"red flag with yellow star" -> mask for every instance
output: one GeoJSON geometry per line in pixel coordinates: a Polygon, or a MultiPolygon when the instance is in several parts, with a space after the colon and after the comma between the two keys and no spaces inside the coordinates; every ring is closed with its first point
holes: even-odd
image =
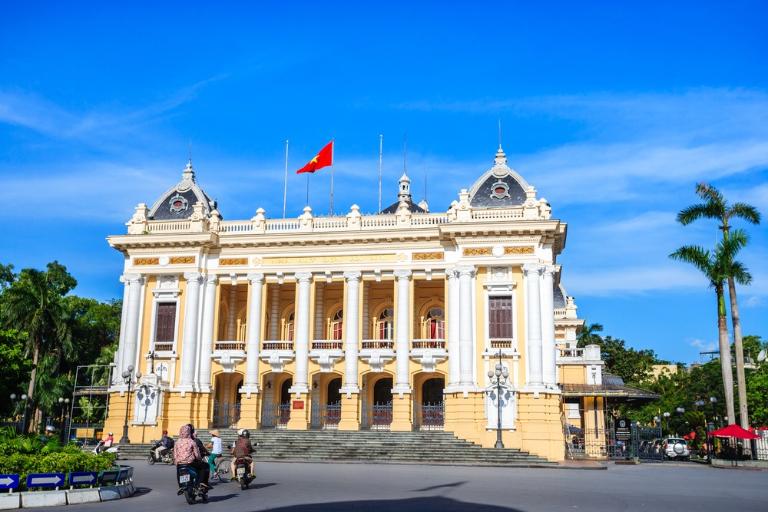
{"type": "Polygon", "coordinates": [[[331,166],[333,163],[333,140],[325,146],[302,168],[296,171],[297,174],[306,173],[314,173],[315,171],[324,167],[331,166]]]}

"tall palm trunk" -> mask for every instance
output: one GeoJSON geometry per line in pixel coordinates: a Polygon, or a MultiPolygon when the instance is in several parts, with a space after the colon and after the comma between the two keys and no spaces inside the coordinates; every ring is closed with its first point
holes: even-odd
{"type": "Polygon", "coordinates": [[[719,283],[716,287],[718,310],[718,328],[721,369],[723,378],[724,392],[728,419],[728,423],[735,423],[735,415],[733,385],[733,379],[730,352],[730,346],[728,338],[727,317],[723,283],[719,283]]]}
{"type": "Polygon", "coordinates": [[[30,415],[29,417],[30,410],[34,410],[34,395],[36,384],[36,376],[39,358],[40,347],[40,343],[36,341],[33,351],[32,370],[31,368],[30,379],[28,386],[27,399],[25,403],[24,418],[28,433],[29,432],[35,432],[37,427],[34,421],[30,421],[30,415]]]}
{"type": "Polygon", "coordinates": [[[732,321],[734,336],[734,343],[736,362],[736,368],[738,392],[740,426],[745,429],[749,429],[749,420],[744,361],[742,337],[741,327],[737,302],[735,282],[733,277],[728,277],[728,284],[732,321]]]}

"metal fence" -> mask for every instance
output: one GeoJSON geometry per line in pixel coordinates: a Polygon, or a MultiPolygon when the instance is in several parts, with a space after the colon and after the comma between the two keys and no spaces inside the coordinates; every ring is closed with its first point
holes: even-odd
{"type": "Polygon", "coordinates": [[[758,460],[768,460],[768,430],[761,430],[756,432],[761,438],[757,440],[755,442],[756,451],[755,455],[758,460]]]}
{"type": "Polygon", "coordinates": [[[414,428],[418,430],[444,430],[444,402],[438,402],[440,403],[414,404],[414,428]]]}
{"type": "Polygon", "coordinates": [[[213,426],[218,427],[228,427],[235,426],[240,419],[241,403],[228,403],[230,402],[220,403],[214,400],[213,409],[213,426]]]}
{"type": "Polygon", "coordinates": [[[590,428],[584,429],[566,424],[565,428],[566,442],[566,454],[570,459],[589,458],[605,458],[619,460],[633,458],[649,461],[662,461],[664,456],[662,432],[660,428],[649,427],[640,427],[633,423],[629,432],[617,435],[615,427],[603,428],[590,428]]]}
{"type": "Polygon", "coordinates": [[[266,404],[265,403],[262,411],[262,428],[270,428],[285,429],[290,419],[290,403],[283,403],[274,405],[266,404]]]}
{"type": "Polygon", "coordinates": [[[362,427],[372,430],[390,430],[393,415],[392,410],[392,402],[386,403],[375,403],[369,406],[367,405],[363,408],[362,421],[362,427]]]}

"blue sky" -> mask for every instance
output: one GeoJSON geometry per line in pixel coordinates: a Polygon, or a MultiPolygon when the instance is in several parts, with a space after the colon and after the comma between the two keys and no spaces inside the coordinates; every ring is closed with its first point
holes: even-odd
{"type": "MultiPolygon", "coordinates": [[[[704,179],[721,188],[732,201],[750,201],[768,216],[768,33],[763,26],[768,10],[764,2],[700,2],[584,3],[434,2],[248,4],[221,2],[208,6],[184,3],[5,3],[0,21],[0,199],[3,209],[0,260],[23,268],[58,259],[78,277],[78,294],[104,299],[120,296],[121,257],[104,242],[108,234],[121,233],[137,202],[151,203],[180,177],[190,143],[199,182],[218,202],[225,218],[250,218],[260,205],[271,216],[281,216],[284,139],[290,139],[290,168],[299,168],[331,137],[336,138],[336,210],[358,203],[367,212],[375,211],[378,134],[384,134],[384,201],[393,200],[402,169],[402,141],[408,136],[408,168],[419,200],[428,175],[427,195],[432,211],[445,210],[460,188],[467,187],[491,165],[497,142],[497,120],[502,119],[504,147],[512,165],[552,203],[554,215],[570,224],[562,279],[588,321],[603,323],[608,333],[673,360],[692,362],[716,341],[713,294],[694,270],[666,258],[677,246],[688,243],[713,244],[717,235],[713,222],[682,228],[673,221],[679,208],[695,201],[693,185],[704,179]]],[[[744,332],[768,335],[768,242],[765,225],[748,228],[752,242],[741,258],[754,275],[753,285],[740,289],[744,332]]],[[[312,208],[327,212],[329,175],[322,172],[312,178],[312,208]]],[[[298,215],[304,204],[304,180],[290,176],[289,215],[298,215]]]]}

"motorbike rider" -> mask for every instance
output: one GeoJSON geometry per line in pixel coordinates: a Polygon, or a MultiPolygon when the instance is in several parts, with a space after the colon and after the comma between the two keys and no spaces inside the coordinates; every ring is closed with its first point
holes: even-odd
{"type": "Polygon", "coordinates": [[[254,464],[251,455],[255,450],[250,440],[250,435],[249,431],[245,429],[238,430],[238,438],[233,448],[232,449],[233,459],[231,463],[231,475],[236,476],[236,465],[237,459],[242,459],[248,462],[250,474],[255,477],[254,464]]]}
{"type": "Polygon", "coordinates": [[[168,436],[167,430],[163,430],[162,437],[155,449],[154,454],[156,460],[160,461],[165,454],[174,447],[174,442],[172,438],[168,436]]]}
{"type": "Polygon", "coordinates": [[[208,464],[204,462],[203,457],[204,456],[200,449],[202,445],[194,436],[194,427],[190,424],[186,424],[181,427],[179,431],[179,438],[174,447],[174,458],[177,466],[184,464],[192,466],[198,472],[198,481],[207,488],[211,488],[208,482],[209,474],[208,464]]]}

